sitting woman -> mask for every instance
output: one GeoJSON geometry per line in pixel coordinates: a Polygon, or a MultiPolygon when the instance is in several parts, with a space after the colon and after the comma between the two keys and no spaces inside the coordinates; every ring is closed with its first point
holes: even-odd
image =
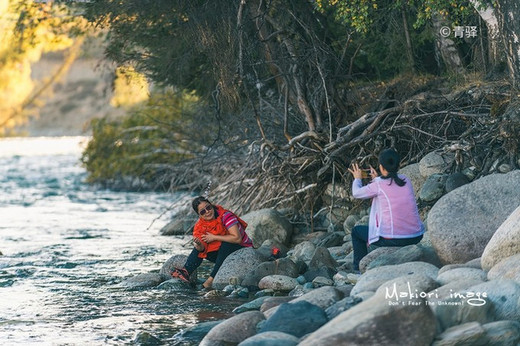
{"type": "Polygon", "coordinates": [[[371,208],[368,226],[362,225],[354,226],[351,233],[354,254],[353,265],[355,271],[359,272],[359,262],[368,252],[368,246],[405,246],[419,243],[425,230],[423,223],[420,219],[412,185],[407,177],[397,173],[401,159],[394,149],[384,149],[379,156],[379,169],[382,177],[378,177],[377,171],[371,166],[370,170],[371,182],[364,186],[362,182],[363,172],[357,164],[353,164],[352,169],[348,169],[354,178],[352,185],[352,193],[355,198],[364,199],[372,198],[371,208]]]}
{"type": "Polygon", "coordinates": [[[233,252],[244,247],[252,247],[252,241],[245,231],[247,224],[234,214],[218,205],[212,205],[205,197],[197,197],[192,202],[192,206],[195,212],[199,215],[199,219],[194,226],[193,235],[194,248],[188,257],[183,268],[176,269],[172,274],[173,277],[179,278],[185,282],[189,282],[189,277],[201,264],[204,258],[215,264],[208,279],[203,283],[203,287],[207,289],[211,288],[213,280],[216,274],[227,256],[233,252]]]}

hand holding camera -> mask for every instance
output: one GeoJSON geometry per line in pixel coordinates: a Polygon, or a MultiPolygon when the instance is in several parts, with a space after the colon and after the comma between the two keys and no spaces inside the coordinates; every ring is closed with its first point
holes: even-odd
{"type": "Polygon", "coordinates": [[[352,170],[350,167],[348,170],[353,176],[356,179],[364,179],[368,178],[375,179],[378,175],[377,171],[376,171],[371,165],[369,169],[361,169],[357,163],[352,164],[352,170]]]}

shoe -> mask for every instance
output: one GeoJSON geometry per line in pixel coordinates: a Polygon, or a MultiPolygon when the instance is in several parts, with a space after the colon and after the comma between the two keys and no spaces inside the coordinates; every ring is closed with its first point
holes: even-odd
{"type": "Polygon", "coordinates": [[[184,268],[178,269],[180,268],[176,268],[171,274],[172,277],[174,278],[178,278],[187,283],[191,282],[190,281],[190,276],[186,269],[184,268]]]}

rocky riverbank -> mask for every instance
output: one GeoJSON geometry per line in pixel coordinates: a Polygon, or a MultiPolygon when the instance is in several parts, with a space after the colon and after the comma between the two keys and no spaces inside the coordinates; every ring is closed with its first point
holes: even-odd
{"type": "MultiPolygon", "coordinates": [[[[201,345],[456,345],[464,344],[517,345],[520,341],[520,230],[520,171],[497,166],[496,173],[475,180],[475,171],[469,168],[456,175],[443,173],[453,159],[438,152],[427,155],[420,163],[402,169],[412,180],[419,202],[429,204],[424,216],[428,231],[420,244],[398,248],[377,248],[361,261],[361,274],[353,274],[350,230],[354,224],[367,222],[367,210],[356,211],[345,208],[331,217],[323,218],[320,231],[310,232],[289,220],[284,210],[263,209],[241,216],[249,225],[247,230],[257,248],[244,248],[230,255],[214,279],[213,290],[208,295],[226,295],[230,297],[249,297],[249,301],[234,310],[235,315],[227,320],[202,324],[182,332],[180,337],[197,334],[201,345]],[[270,258],[272,246],[282,249],[282,259],[270,258]]],[[[145,273],[120,284],[130,289],[182,284],[168,276],[173,267],[183,265],[186,256],[175,255],[164,264],[159,273],[145,273]]],[[[185,234],[188,223],[177,219],[162,230],[163,234],[185,234]]],[[[348,198],[347,188],[343,194],[339,192],[334,198],[348,198]]]]}

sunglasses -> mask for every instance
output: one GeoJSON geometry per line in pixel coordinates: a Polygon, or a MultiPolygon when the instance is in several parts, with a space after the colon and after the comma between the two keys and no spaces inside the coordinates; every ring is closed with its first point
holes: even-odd
{"type": "Polygon", "coordinates": [[[203,216],[204,215],[208,212],[210,212],[213,208],[214,207],[210,204],[207,205],[207,206],[199,211],[199,215],[203,216]]]}

